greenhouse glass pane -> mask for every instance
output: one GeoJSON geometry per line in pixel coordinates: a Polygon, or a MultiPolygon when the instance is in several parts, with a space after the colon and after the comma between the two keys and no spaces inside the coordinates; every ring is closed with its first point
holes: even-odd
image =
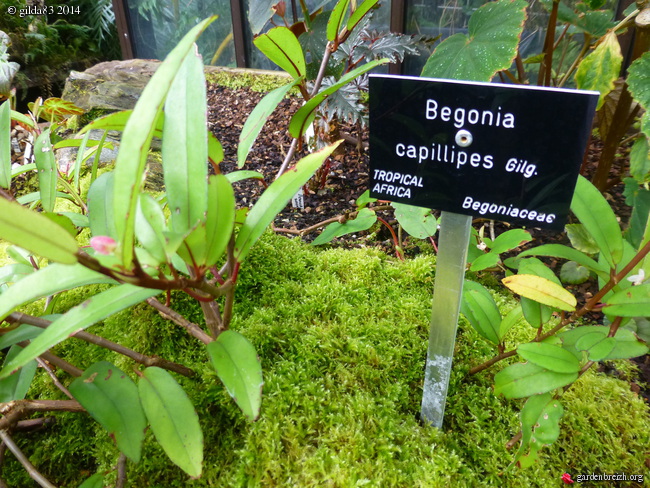
{"type": "Polygon", "coordinates": [[[188,31],[203,19],[215,14],[219,16],[199,39],[199,50],[206,65],[235,66],[235,56],[231,21],[230,0],[128,0],[129,20],[135,58],[163,59],[188,31]]]}

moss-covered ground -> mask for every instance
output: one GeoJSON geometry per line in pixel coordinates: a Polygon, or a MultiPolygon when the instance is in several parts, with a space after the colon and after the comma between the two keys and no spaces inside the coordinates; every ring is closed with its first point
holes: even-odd
{"type": "MultiPolygon", "coordinates": [[[[435,263],[433,255],[421,255],[402,263],[371,248],[349,250],[313,248],[298,241],[266,233],[241,271],[233,328],[244,334],[256,347],[264,369],[265,385],[261,416],[254,424],[245,420],[209,366],[205,348],[145,306],[138,306],[89,329],[142,352],[159,355],[187,365],[199,372],[195,378],[178,377],[199,413],[206,443],[203,476],[193,481],[172,464],[148,432],[140,464],[128,463],[128,486],[133,487],[480,487],[560,487],[562,473],[646,473],[650,449],[650,417],[647,405],[623,381],[593,372],[585,374],[564,397],[565,412],[559,441],[544,450],[539,463],[524,471],[510,465],[514,453],[504,446],[518,430],[518,411],[522,403],[494,396],[492,389],[493,370],[469,377],[468,369],[488,358],[492,351],[463,320],[459,327],[444,427],[441,431],[424,426],[418,421],[435,263]]],[[[58,486],[76,487],[92,473],[109,472],[106,486],[113,486],[118,452],[103,429],[86,415],[58,415],[56,423],[45,431],[15,436],[34,464],[58,486]]],[[[83,368],[101,359],[109,359],[126,371],[132,371],[133,364],[73,338],[56,347],[56,352],[83,368]]],[[[8,453],[2,475],[15,488],[36,486],[8,453]]],[[[44,373],[38,374],[29,398],[64,398],[44,373]]],[[[191,299],[175,294],[172,305],[190,319],[200,322],[200,310],[191,299]]],[[[80,292],[69,292],[58,305],[60,311],[85,298],[80,292]]],[[[510,298],[498,297],[504,310],[514,305],[510,298]]],[[[522,327],[521,336],[531,332],[522,327]]]]}

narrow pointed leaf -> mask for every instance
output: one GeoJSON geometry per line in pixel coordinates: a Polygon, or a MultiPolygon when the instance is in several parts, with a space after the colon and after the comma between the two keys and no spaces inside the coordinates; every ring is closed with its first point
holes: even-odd
{"type": "Polygon", "coordinates": [[[239,171],[235,171],[225,174],[225,176],[230,183],[234,183],[242,180],[251,178],[254,179],[260,179],[260,180],[264,179],[264,175],[257,171],[249,170],[241,170],[239,171]]]}
{"type": "Polygon", "coordinates": [[[509,330],[521,320],[523,313],[521,305],[518,305],[508,313],[502,320],[499,327],[499,336],[502,340],[509,330]]]}
{"type": "Polygon", "coordinates": [[[208,157],[212,164],[217,165],[224,159],[224,153],[223,148],[220,142],[212,132],[208,130],[208,157]]]}
{"type": "Polygon", "coordinates": [[[339,141],[301,159],[294,168],[287,171],[271,184],[262,195],[250,211],[237,237],[235,244],[235,257],[241,263],[249,252],[251,247],[262,234],[280,211],[285,207],[287,203],[307,181],[341,142],[339,141]]]}
{"type": "Polygon", "coordinates": [[[352,31],[358,24],[362,20],[366,13],[376,6],[379,2],[379,0],[365,0],[353,12],[348,20],[347,25],[347,30],[352,31]]]}
{"type": "Polygon", "coordinates": [[[36,338],[0,371],[0,378],[6,377],[15,370],[23,366],[49,349],[75,333],[84,329],[122,310],[147,299],[160,293],[162,291],[142,288],[127,284],[122,284],[100,293],[73,308],[56,320],[42,333],[36,338]]]}
{"type": "Polygon", "coordinates": [[[152,138],[156,129],[163,105],[175,76],[186,56],[191,55],[195,41],[203,31],[217,17],[213,16],[201,22],[188,32],[159,67],[143,91],[125,127],[115,167],[115,175],[113,207],[113,216],[117,234],[116,239],[120,244],[121,262],[126,268],[130,267],[133,257],[135,215],[149,147],[152,138]]]}
{"type": "Polygon", "coordinates": [[[650,283],[646,283],[641,285],[627,288],[612,295],[605,300],[606,304],[602,311],[611,316],[630,317],[650,317],[650,283]]]}
{"type": "Polygon", "coordinates": [[[202,61],[194,45],[194,51],[186,56],[177,73],[171,86],[165,103],[162,148],[162,156],[167,203],[171,213],[171,227],[175,232],[184,233],[199,222],[204,220],[207,207],[207,163],[208,151],[206,127],[207,123],[207,111],[206,86],[202,61]]]}
{"type": "Polygon", "coordinates": [[[140,398],[147,418],[156,439],[170,459],[174,463],[192,477],[197,477],[201,476],[203,457],[203,435],[196,412],[189,398],[182,388],[167,371],[156,367],[151,367],[146,369],[138,385],[140,398]]]}
{"type": "Polygon", "coordinates": [[[531,363],[517,363],[507,367],[495,375],[495,394],[502,394],[507,398],[522,398],[537,394],[546,393],[574,382],[578,377],[578,373],[560,373],[551,371],[531,363]]]}
{"type": "Polygon", "coordinates": [[[570,311],[575,310],[577,302],[574,296],[559,285],[547,279],[533,275],[524,274],[507,277],[502,280],[503,284],[515,293],[524,297],[529,298],[538,302],[561,310],[570,311]]]}
{"type": "Polygon", "coordinates": [[[208,266],[213,266],[223,254],[231,237],[234,228],[236,204],[234,192],[232,186],[225,175],[211,175],[208,184],[208,208],[205,227],[207,255],[205,264],[208,266]]]}
{"type": "Polygon", "coordinates": [[[50,131],[48,128],[38,136],[34,144],[34,158],[38,173],[39,188],[41,199],[41,205],[46,212],[53,212],[56,196],[57,174],[57,166],[52,145],[50,139],[50,131]]]}
{"type": "Polygon", "coordinates": [[[242,335],[232,330],[228,330],[221,333],[215,341],[208,344],[207,349],[212,363],[219,377],[231,396],[249,420],[254,421],[259,415],[261,404],[263,382],[262,371],[254,346],[242,335]]]}
{"type": "Polygon", "coordinates": [[[78,248],[76,240],[63,228],[49,219],[16,203],[0,198],[0,238],[47,259],[66,264],[73,264],[77,262],[76,252],[78,248]]]}
{"type": "Polygon", "coordinates": [[[14,310],[23,305],[44,297],[50,296],[60,292],[81,286],[103,283],[114,283],[114,280],[78,264],[70,266],[55,263],[42,268],[20,280],[0,294],[0,319],[3,319],[14,310]]]}
{"type": "Polygon", "coordinates": [[[336,222],[329,224],[317,238],[312,241],[311,245],[316,246],[330,242],[332,239],[355,232],[369,229],[378,220],[375,212],[367,208],[362,208],[355,219],[348,220],[344,223],[336,222]]]}
{"type": "Polygon", "coordinates": [[[147,422],[140,401],[137,386],[128,375],[114,365],[106,361],[101,361],[90,366],[80,377],[75,379],[69,386],[70,391],[75,398],[89,413],[114,439],[119,450],[131,460],[136,463],[140,461],[142,443],[144,439],[147,422]]]}
{"type": "Polygon", "coordinates": [[[587,180],[579,175],[571,207],[571,209],[597,244],[603,257],[611,268],[615,268],[622,258],[623,252],[623,239],[620,226],[612,209],[600,192],[587,180]]]}
{"type": "Polygon", "coordinates": [[[117,235],[115,224],[113,200],[114,176],[113,172],[101,174],[91,185],[87,195],[87,200],[90,230],[93,236],[107,236],[115,239],[117,235]]]}
{"type": "Polygon", "coordinates": [[[23,324],[15,329],[2,335],[0,338],[0,349],[4,349],[20,342],[33,339],[41,333],[43,329],[26,324],[23,324]]]}
{"type": "Polygon", "coordinates": [[[599,91],[600,95],[597,106],[597,110],[601,108],[607,94],[614,89],[614,82],[618,79],[623,59],[618,39],[614,31],[609,31],[600,41],[597,47],[587,56],[583,59],[579,65],[575,75],[576,84],[579,89],[599,91]]]}
{"type": "Polygon", "coordinates": [[[245,163],[250,150],[268,118],[273,112],[284,98],[288,92],[302,78],[300,78],[288,84],[275,89],[264,96],[260,102],[255,107],[248,117],[244,125],[240,134],[237,155],[238,153],[238,167],[242,168],[245,163]]]}
{"type": "Polygon", "coordinates": [[[466,280],[463,290],[463,299],[461,305],[461,312],[467,319],[475,330],[483,337],[494,344],[498,344],[501,338],[499,334],[501,322],[501,316],[498,308],[494,300],[488,290],[483,286],[478,283],[472,281],[466,280]]]}
{"type": "Polygon", "coordinates": [[[374,68],[377,66],[388,63],[390,59],[385,58],[373,61],[363,65],[346,74],[336,83],[318,93],[307,102],[295,113],[290,122],[289,131],[292,137],[299,138],[304,134],[307,128],[314,120],[318,106],[330,95],[351,81],[374,68]]]}
{"type": "Polygon", "coordinates": [[[344,20],[350,0],[338,0],[335,6],[330,15],[327,25],[326,33],[328,41],[335,41],[337,38],[344,20]]]}
{"type": "Polygon", "coordinates": [[[522,229],[512,229],[501,234],[493,241],[489,247],[491,251],[500,254],[518,247],[532,240],[532,237],[529,232],[522,229]]]}
{"type": "MultiPolygon", "coordinates": [[[[10,375],[0,380],[0,403],[4,403],[16,400],[20,400],[24,399],[29,389],[38,365],[36,361],[30,361],[24,367],[10,375]]],[[[10,349],[5,359],[5,364],[9,363],[23,348],[14,344],[10,349]]]]}
{"type": "Polygon", "coordinates": [[[609,273],[605,267],[583,253],[577,250],[561,244],[547,244],[535,247],[518,254],[518,258],[530,256],[546,256],[559,258],[574,261],[599,275],[600,278],[606,281],[609,279],[609,273]]]}
{"type": "Polygon", "coordinates": [[[560,347],[551,344],[539,342],[520,344],[517,349],[517,353],[524,359],[532,363],[554,372],[563,373],[571,373],[578,372],[581,367],[580,361],[578,361],[574,355],[560,347]]]}
{"type": "Polygon", "coordinates": [[[267,33],[257,36],[253,41],[256,47],[274,63],[287,72],[295,79],[305,76],[306,72],[306,63],[304,53],[300,44],[295,34],[288,27],[280,26],[269,30],[267,33]]]}
{"type": "Polygon", "coordinates": [[[166,229],[165,216],[162,209],[156,200],[150,194],[141,194],[136,216],[136,237],[144,249],[159,263],[165,262],[171,257],[166,254],[166,240],[164,234],[166,229]]]}
{"type": "Polygon", "coordinates": [[[9,99],[0,105],[0,187],[7,189],[10,187],[11,177],[11,128],[11,112],[9,99]]]}
{"type": "Polygon", "coordinates": [[[490,81],[497,71],[509,68],[516,54],[526,15],[527,2],[520,0],[503,0],[485,4],[473,13],[468,24],[468,34],[460,33],[451,36],[440,43],[427,61],[422,72],[422,76],[429,77],[479,81],[490,81]]]}

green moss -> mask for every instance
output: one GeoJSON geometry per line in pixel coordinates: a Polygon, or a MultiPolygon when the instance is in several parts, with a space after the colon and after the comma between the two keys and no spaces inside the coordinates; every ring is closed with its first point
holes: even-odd
{"type": "Polygon", "coordinates": [[[221,71],[211,71],[206,74],[206,80],[210,83],[232,89],[248,88],[254,91],[265,93],[279,87],[287,84],[291,79],[278,73],[278,75],[243,72],[221,71]]]}
{"type": "MultiPolygon", "coordinates": [[[[559,441],[543,451],[540,462],[527,470],[508,469],[514,453],[503,446],[519,429],[518,411],[523,402],[496,397],[492,391],[493,370],[469,377],[469,368],[489,358],[493,350],[462,320],[459,330],[443,430],[425,427],[418,421],[433,283],[434,256],[420,256],[401,263],[373,249],[324,250],[266,233],[241,270],[233,327],[254,343],[263,364],[265,383],[261,418],[253,424],[246,421],[211,370],[204,347],[142,304],[89,329],[141,352],[158,355],[191,366],[198,374],[193,378],[178,378],[199,412],[206,442],[203,477],[192,481],[172,464],[148,432],[141,463],[128,465],[129,487],[321,487],[386,486],[427,487],[558,486],[561,473],[622,472],[643,474],[650,429],[648,407],[622,381],[591,372],[583,377],[562,399],[566,412],[559,441]]],[[[61,417],[55,428],[22,437],[24,449],[54,481],[73,487],[94,471],[111,471],[119,454],[106,434],[85,415],[61,417]]],[[[84,367],[107,358],[131,375],[133,363],[77,340],[70,340],[56,347],[57,353],[84,367]]],[[[202,315],[195,302],[182,293],[172,296],[173,307],[196,322],[202,315]]],[[[61,397],[42,372],[29,396],[61,397]]],[[[33,486],[14,463],[6,476],[11,487],[33,486]]],[[[80,291],[68,293],[58,305],[60,311],[86,298],[80,291]]],[[[504,311],[515,303],[497,292],[496,296],[504,311]]],[[[524,336],[535,331],[523,324],[514,334],[524,336]]]]}

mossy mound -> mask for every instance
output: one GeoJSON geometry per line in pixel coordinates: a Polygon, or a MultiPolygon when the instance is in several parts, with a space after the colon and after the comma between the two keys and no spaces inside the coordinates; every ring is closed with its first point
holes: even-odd
{"type": "MultiPolygon", "coordinates": [[[[146,306],[138,306],[91,328],[91,332],[116,340],[138,351],[161,356],[193,368],[199,374],[194,378],[177,377],[188,393],[199,413],[206,443],[203,476],[193,481],[170,462],[148,432],[141,463],[128,465],[128,486],[135,487],[406,487],[559,486],[562,473],[644,473],[650,442],[650,418],[647,405],[622,381],[595,373],[588,373],[564,396],[565,413],[560,440],[543,451],[540,463],[524,471],[509,466],[514,455],[504,445],[518,430],[518,411],[523,401],[508,401],[492,394],[492,371],[468,377],[468,369],[490,357],[491,350],[464,321],[460,323],[444,428],[440,431],[422,425],[418,419],[426,353],[435,257],[422,255],[401,263],[373,249],[323,250],[267,233],[242,268],[233,326],[254,344],[262,360],[265,382],[261,417],[256,423],[247,422],[212,371],[204,348],[146,306]]],[[[86,415],[64,415],[52,427],[37,433],[16,435],[25,451],[45,476],[61,486],[76,487],[93,472],[107,472],[107,486],[113,486],[118,452],[107,434],[86,415]]],[[[56,352],[82,368],[104,358],[130,372],[133,364],[107,352],[73,339],[58,346],[56,352]]],[[[11,487],[32,487],[33,483],[9,455],[2,473],[11,487]]],[[[63,398],[42,372],[27,397],[63,398]]],[[[200,310],[192,300],[180,294],[173,297],[173,306],[191,320],[200,321],[200,310]]],[[[85,299],[80,292],[70,292],[58,303],[62,309],[85,299]]]]}

